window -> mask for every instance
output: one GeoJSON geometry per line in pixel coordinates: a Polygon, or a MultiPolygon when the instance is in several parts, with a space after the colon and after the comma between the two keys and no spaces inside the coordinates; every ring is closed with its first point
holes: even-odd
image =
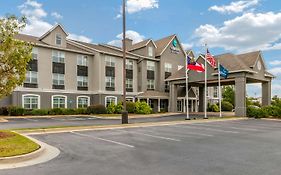
{"type": "Polygon", "coordinates": [[[133,88],[133,79],[126,79],[126,88],[131,89],[133,88]]]}
{"type": "Polygon", "coordinates": [[[172,72],[172,64],[168,63],[165,63],[165,72],[172,72]]]}
{"type": "Polygon", "coordinates": [[[67,103],[66,105],[67,97],[65,96],[52,96],[52,108],[67,108],[67,103]]]}
{"type": "Polygon", "coordinates": [[[77,76],[77,86],[80,87],[88,87],[88,77],[86,76],[77,76]]]}
{"type": "Polygon", "coordinates": [[[105,98],[105,105],[106,107],[112,103],[115,104],[117,104],[117,97],[112,96],[108,96],[106,97],[105,98]]]}
{"type": "Polygon", "coordinates": [[[154,90],[155,86],[154,84],[154,80],[148,79],[147,82],[147,89],[152,90],[154,90]]]}
{"type": "Polygon", "coordinates": [[[38,83],[37,79],[38,81],[38,73],[34,71],[27,71],[26,74],[26,78],[25,83],[33,84],[37,84],[38,83]]]}
{"type": "Polygon", "coordinates": [[[169,82],[167,81],[165,81],[165,92],[169,92],[170,88],[169,86],[169,82]]]}
{"type": "Polygon", "coordinates": [[[115,67],[115,58],[110,56],[106,56],[106,58],[105,56],[106,66],[113,67],[115,67]]]}
{"type": "Polygon", "coordinates": [[[38,48],[34,47],[33,46],[32,53],[32,58],[33,60],[37,60],[38,58],[38,48]]]}
{"type": "Polygon", "coordinates": [[[152,57],[153,55],[153,48],[152,47],[148,47],[148,56],[152,57]]]}
{"type": "Polygon", "coordinates": [[[106,87],[115,87],[115,77],[106,77],[106,87]]]}
{"type": "Polygon", "coordinates": [[[155,71],[155,62],[151,61],[147,61],[147,70],[155,71]]]}
{"type": "Polygon", "coordinates": [[[77,108],[87,108],[90,104],[90,97],[84,96],[78,96],[77,99],[77,108]]]}
{"type": "Polygon", "coordinates": [[[65,55],[65,53],[60,51],[53,50],[52,55],[52,61],[58,63],[64,63],[65,55]]]}
{"type": "Polygon", "coordinates": [[[53,73],[53,85],[64,85],[64,74],[59,74],[53,73]]]}
{"type": "Polygon", "coordinates": [[[126,97],[126,101],[129,102],[134,102],[134,97],[126,97]]]}
{"type": "Polygon", "coordinates": [[[131,60],[126,60],[126,69],[131,70],[133,70],[133,61],[131,60]]]}
{"type": "Polygon", "coordinates": [[[62,38],[61,34],[56,34],[56,45],[61,45],[62,43],[62,38]]]}
{"type": "Polygon", "coordinates": [[[213,97],[217,98],[218,96],[218,87],[215,87],[213,88],[214,92],[213,97]]]}
{"type": "Polygon", "coordinates": [[[77,65],[84,66],[88,66],[88,57],[84,55],[78,55],[77,58],[77,65]]]}
{"type": "Polygon", "coordinates": [[[27,95],[23,95],[23,103],[22,101],[23,108],[28,109],[39,109],[40,107],[40,96],[38,95],[29,94],[27,95]]]}

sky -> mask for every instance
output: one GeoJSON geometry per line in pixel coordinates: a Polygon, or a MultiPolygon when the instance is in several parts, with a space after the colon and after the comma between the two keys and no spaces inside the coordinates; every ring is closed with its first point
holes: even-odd
{"type": "MultiPolygon", "coordinates": [[[[156,40],[176,33],[185,49],[192,49],[197,55],[205,52],[204,43],[207,43],[210,51],[214,55],[219,55],[225,53],[240,53],[261,50],[265,61],[267,70],[277,76],[272,83],[272,95],[277,95],[281,97],[281,1],[272,0],[179,0],[127,0],[127,37],[132,38],[134,43],[150,38],[156,40]]],[[[122,30],[122,25],[121,10],[122,0],[42,0],[0,0],[0,17],[12,14],[18,16],[26,16],[28,20],[28,24],[22,33],[40,36],[57,23],[61,23],[69,34],[69,38],[94,43],[105,43],[112,44],[117,46],[121,44],[122,30]]],[[[261,96],[261,84],[247,85],[247,95],[257,97],[261,96]]]]}

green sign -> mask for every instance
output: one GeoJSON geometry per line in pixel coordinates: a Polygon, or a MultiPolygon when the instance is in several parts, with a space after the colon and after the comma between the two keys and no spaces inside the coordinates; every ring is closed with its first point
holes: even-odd
{"type": "Polygon", "coordinates": [[[178,42],[177,41],[175,38],[172,43],[174,47],[177,47],[178,42]]]}

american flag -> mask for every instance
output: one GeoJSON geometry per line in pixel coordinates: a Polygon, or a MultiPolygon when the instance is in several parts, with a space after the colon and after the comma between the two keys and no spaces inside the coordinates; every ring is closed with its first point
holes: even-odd
{"type": "Polygon", "coordinates": [[[213,68],[216,67],[216,63],[215,59],[210,53],[208,49],[207,48],[206,58],[207,60],[213,68]]]}

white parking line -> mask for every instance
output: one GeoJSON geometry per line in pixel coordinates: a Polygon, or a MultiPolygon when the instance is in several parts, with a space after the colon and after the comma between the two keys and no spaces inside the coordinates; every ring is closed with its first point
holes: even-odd
{"type": "Polygon", "coordinates": [[[191,128],[203,130],[206,130],[219,132],[232,133],[238,134],[239,133],[238,131],[234,131],[224,130],[211,128],[199,127],[193,125],[193,126],[190,124],[184,125],[180,124],[182,125],[171,125],[172,127],[185,128],[191,128]]]}
{"type": "Polygon", "coordinates": [[[256,124],[257,123],[253,124],[241,123],[235,123],[236,125],[244,127],[245,125],[245,127],[259,130],[262,129],[268,129],[266,130],[271,129],[281,129],[280,127],[271,126],[256,124]]]}
{"type": "Polygon", "coordinates": [[[248,128],[244,128],[238,127],[228,126],[216,124],[212,125],[203,124],[199,123],[201,124],[197,123],[199,124],[191,124],[193,125],[202,126],[211,127],[226,128],[239,130],[252,131],[258,131],[258,129],[248,128]]]}
{"type": "Polygon", "coordinates": [[[26,120],[34,122],[37,122],[38,120],[27,118],[24,119],[26,120]]]}
{"type": "Polygon", "coordinates": [[[103,141],[116,144],[119,145],[131,148],[134,148],[135,146],[119,142],[107,139],[102,138],[89,135],[85,134],[83,134],[79,133],[72,131],[70,133],[81,136],[86,137],[92,138],[94,139],[103,141]]]}
{"type": "Polygon", "coordinates": [[[182,140],[167,137],[156,135],[147,134],[139,132],[131,131],[118,130],[119,132],[130,133],[137,134],[138,135],[142,135],[155,138],[166,140],[175,141],[179,142],[182,140]]]}
{"type": "MultiPolygon", "coordinates": [[[[196,136],[200,136],[213,137],[214,135],[200,133],[192,132],[189,131],[185,133],[177,131],[176,133],[178,133],[182,134],[186,136],[187,135],[191,135],[191,137],[194,136],[192,137],[196,136]]],[[[162,129],[160,128],[152,128],[156,131],[159,131],[157,129],[162,129]]],[[[162,131],[160,130],[160,132],[170,132],[166,130],[162,131]]],[[[166,126],[164,127],[171,127],[168,125],[166,126]]]]}

